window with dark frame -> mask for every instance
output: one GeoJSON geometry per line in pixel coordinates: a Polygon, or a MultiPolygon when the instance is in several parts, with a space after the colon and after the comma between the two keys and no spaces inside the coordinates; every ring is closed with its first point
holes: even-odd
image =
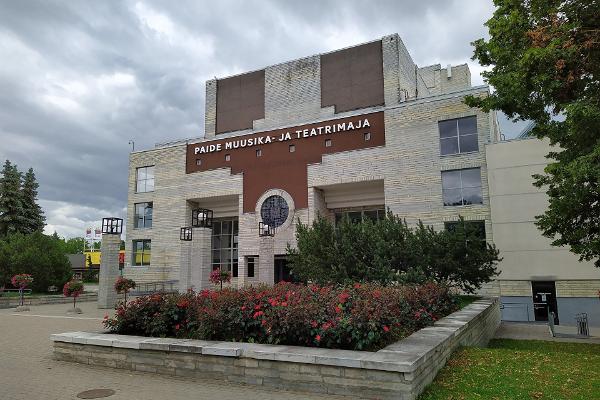
{"type": "MultiPolygon", "coordinates": [[[[463,219],[462,223],[465,234],[474,234],[475,239],[480,245],[485,245],[486,240],[486,236],[485,221],[481,220],[465,221],[463,219]]],[[[444,225],[445,229],[450,232],[456,232],[459,227],[460,227],[461,221],[452,221],[450,222],[445,222],[444,225]]],[[[468,244],[471,240],[467,239],[468,244]]]]}
{"type": "Polygon", "coordinates": [[[479,150],[478,145],[477,122],[476,115],[467,117],[441,121],[438,122],[439,133],[440,137],[440,155],[445,155],[458,154],[462,153],[475,152],[479,150]]]}
{"type": "Polygon", "coordinates": [[[330,139],[326,139],[325,142],[325,147],[331,147],[332,145],[332,140],[330,139]]]}
{"type": "Polygon", "coordinates": [[[291,153],[295,152],[296,148],[294,144],[290,144],[289,147],[289,152],[291,153]]]}
{"type": "Polygon", "coordinates": [[[225,157],[225,161],[229,162],[231,160],[231,156],[230,154],[226,154],[225,157]]]}
{"type": "Polygon", "coordinates": [[[134,227],[139,229],[144,228],[152,228],[153,210],[153,202],[145,202],[143,203],[134,203],[134,227]]]}
{"type": "Polygon", "coordinates": [[[385,209],[378,208],[374,209],[351,210],[335,212],[335,223],[338,224],[346,217],[348,217],[352,223],[359,223],[366,220],[371,220],[372,222],[376,222],[384,219],[386,214],[385,209]]]}
{"type": "Polygon", "coordinates": [[[151,258],[151,240],[134,240],[133,245],[132,264],[135,266],[149,266],[151,258]]]}
{"type": "Polygon", "coordinates": [[[262,155],[262,151],[261,149],[257,149],[256,152],[256,157],[261,157],[262,155]]]}
{"type": "Polygon", "coordinates": [[[364,132],[364,139],[365,141],[369,141],[371,139],[371,135],[370,132],[366,132],[365,134],[364,132]]]}
{"type": "Polygon", "coordinates": [[[145,167],[136,168],[136,193],[150,192],[154,191],[154,166],[147,166],[145,167]]]}
{"type": "Polygon", "coordinates": [[[196,166],[201,166],[202,162],[202,160],[200,159],[196,159],[196,166]]]}
{"type": "Polygon", "coordinates": [[[238,277],[238,220],[237,219],[219,219],[213,220],[212,227],[211,247],[212,249],[212,270],[219,268],[225,271],[230,271],[233,277],[238,277]]]}
{"type": "Polygon", "coordinates": [[[480,168],[470,168],[468,169],[442,171],[441,175],[442,181],[442,188],[443,202],[444,206],[457,206],[483,203],[482,194],[480,168]]]}
{"type": "Polygon", "coordinates": [[[246,263],[247,277],[254,277],[255,275],[255,266],[258,262],[258,256],[246,256],[246,263]]]}

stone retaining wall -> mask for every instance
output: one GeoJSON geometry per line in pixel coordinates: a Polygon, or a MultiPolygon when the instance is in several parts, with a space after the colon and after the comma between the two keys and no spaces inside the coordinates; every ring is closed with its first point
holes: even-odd
{"type": "MultiPolygon", "coordinates": [[[[24,299],[24,304],[30,306],[49,304],[58,304],[73,303],[73,299],[65,297],[61,295],[46,295],[48,296],[26,297],[24,299]]],[[[6,308],[17,307],[19,304],[19,297],[0,297],[0,309],[6,308]]],[[[97,301],[97,293],[84,293],[77,298],[77,303],[84,302],[97,301]]]]}
{"type": "Polygon", "coordinates": [[[303,347],[143,337],[97,333],[75,332],[51,335],[54,345],[54,356],[58,360],[132,370],[203,379],[216,379],[300,391],[344,395],[357,398],[404,399],[415,399],[432,380],[458,346],[485,346],[500,324],[500,312],[498,298],[477,301],[461,310],[448,316],[400,341],[376,352],[353,351],[303,347]]]}

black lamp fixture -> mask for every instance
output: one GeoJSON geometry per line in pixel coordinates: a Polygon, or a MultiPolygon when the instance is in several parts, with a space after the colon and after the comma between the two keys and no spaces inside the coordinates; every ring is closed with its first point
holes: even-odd
{"type": "Polygon", "coordinates": [[[102,234],[121,234],[123,229],[123,219],[111,217],[112,218],[102,218],[102,234]]]}
{"type": "Polygon", "coordinates": [[[271,226],[262,222],[259,222],[259,236],[262,237],[269,237],[267,236],[273,237],[275,233],[274,228],[271,226]]]}
{"type": "Polygon", "coordinates": [[[213,211],[208,209],[200,208],[192,210],[192,227],[203,227],[208,228],[212,227],[213,211]]]}
{"type": "Polygon", "coordinates": [[[180,240],[183,241],[191,241],[192,239],[192,227],[183,227],[181,228],[180,229],[180,240]]]}

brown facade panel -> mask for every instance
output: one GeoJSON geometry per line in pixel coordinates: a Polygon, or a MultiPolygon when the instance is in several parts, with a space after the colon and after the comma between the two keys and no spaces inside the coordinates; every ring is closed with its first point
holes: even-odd
{"type": "Polygon", "coordinates": [[[382,43],[378,41],[328,54],[321,55],[321,107],[334,106],[337,113],[375,106],[384,104],[383,66],[382,43]]]}
{"type": "Polygon", "coordinates": [[[301,126],[191,144],[187,148],[186,173],[193,173],[222,168],[230,168],[232,174],[243,173],[243,212],[253,212],[260,196],[269,189],[282,189],[288,192],[294,200],[296,209],[308,208],[308,180],[307,165],[322,162],[322,155],[385,145],[385,129],[383,112],[378,112],[316,123],[301,126]],[[338,128],[342,123],[347,129],[342,130],[338,128]],[[290,151],[290,145],[294,145],[294,152],[290,151]],[[330,145],[326,145],[326,140],[331,140],[330,145]],[[256,154],[260,149],[260,157],[256,154]],[[242,148],[242,143],[248,144],[242,148]],[[351,123],[353,128],[349,129],[351,123]]]}
{"type": "Polygon", "coordinates": [[[216,134],[253,128],[253,120],[263,119],[265,112],[265,71],[261,70],[228,78],[217,80],[216,128],[216,134]]]}

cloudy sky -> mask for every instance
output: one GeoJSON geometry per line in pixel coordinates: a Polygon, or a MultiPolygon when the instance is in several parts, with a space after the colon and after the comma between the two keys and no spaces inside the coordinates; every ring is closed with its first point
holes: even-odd
{"type": "Polygon", "coordinates": [[[130,140],[134,140],[136,149],[151,148],[156,142],[203,135],[204,101],[204,82],[208,79],[260,68],[272,64],[372,40],[391,33],[399,33],[418,65],[469,63],[475,84],[481,84],[481,67],[470,60],[472,53],[470,42],[487,34],[483,24],[493,13],[492,0],[380,1],[295,1],[216,1],[64,1],[0,0],[0,160],[11,159],[22,171],[33,166],[40,184],[40,202],[47,216],[47,231],[70,237],[82,235],[85,226],[97,226],[104,216],[124,216],[127,197],[127,166],[130,140]]]}

